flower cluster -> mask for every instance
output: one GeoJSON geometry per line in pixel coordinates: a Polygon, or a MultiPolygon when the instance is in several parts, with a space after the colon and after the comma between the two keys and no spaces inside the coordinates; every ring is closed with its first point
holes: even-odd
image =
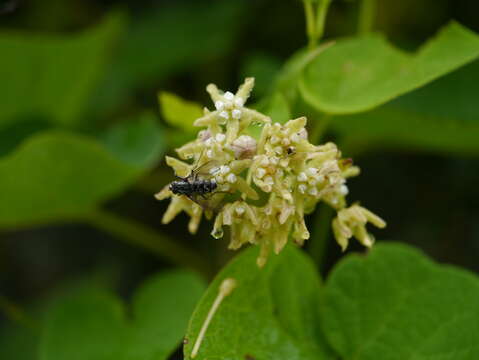
{"type": "Polygon", "coordinates": [[[346,201],[348,190],[346,179],[359,174],[359,168],[353,165],[351,159],[343,159],[339,150],[333,142],[318,146],[309,143],[305,116],[284,123],[273,123],[269,117],[244,106],[254,84],[254,78],[247,78],[235,94],[221,91],[214,85],[210,84],[207,89],[214,103],[215,111],[204,109],[204,116],[195,121],[195,125],[206,128],[198,132],[198,138],[176,150],[181,159],[190,161],[189,163],[170,157],[166,158],[167,164],[173,168],[177,176],[185,178],[194,172],[197,178],[216,183],[215,191],[205,195],[208,201],[200,201],[193,196],[174,195],[168,185],[156,195],[157,199],[172,198],[171,202],[163,218],[163,223],[169,223],[180,211],[185,211],[191,218],[189,225],[190,232],[196,232],[203,213],[208,218],[215,216],[212,234],[216,239],[224,235],[223,227],[230,227],[231,238],[229,247],[236,250],[245,244],[257,244],[262,248],[257,262],[260,267],[264,265],[270,252],[279,253],[290,238],[301,246],[310,236],[304,220],[304,215],[313,211],[318,202],[322,201],[337,210],[337,216],[332,223],[335,236],[342,249],[346,249],[349,240],[353,235],[364,245],[370,247],[373,243],[373,237],[365,230],[368,222],[380,228],[385,227],[385,221],[357,204],[348,207],[346,201]],[[253,126],[262,125],[261,134],[257,140],[247,132],[253,126]]]}

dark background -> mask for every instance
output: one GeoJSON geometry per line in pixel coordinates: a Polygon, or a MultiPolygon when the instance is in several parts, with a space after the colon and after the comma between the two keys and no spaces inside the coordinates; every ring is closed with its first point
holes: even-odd
{"type": "MultiPolygon", "coordinates": [[[[479,187],[479,162],[477,158],[445,154],[420,153],[403,151],[365,153],[354,160],[362,169],[362,175],[350,182],[350,201],[361,200],[367,207],[388,221],[387,229],[373,231],[379,241],[394,240],[414,244],[438,261],[457,265],[479,272],[479,187]]],[[[126,297],[147,274],[172,266],[144,250],[135,248],[92,228],[75,224],[60,225],[0,233],[0,293],[14,303],[26,308],[46,297],[55,289],[73,279],[104,278],[126,297]]],[[[247,0],[240,2],[233,39],[228,49],[207,59],[159,77],[150,77],[146,83],[133,89],[126,102],[103,113],[101,117],[91,119],[91,131],[114,122],[119,115],[132,114],[144,108],[158,111],[156,91],[167,90],[186,98],[208,104],[205,85],[212,81],[221,88],[234,90],[245,75],[257,76],[256,96],[264,94],[274,73],[291,54],[306,43],[302,5],[298,0],[247,0]]],[[[73,32],[97,23],[103,15],[113,9],[128,11],[130,22],[141,23],[153,13],[189,3],[183,0],[157,1],[18,0],[0,2],[0,27],[2,31],[17,30],[32,32],[73,32]]],[[[455,0],[379,0],[375,29],[384,33],[396,45],[405,49],[414,49],[453,18],[474,31],[479,31],[479,2],[455,0]]],[[[233,254],[226,250],[226,240],[215,240],[208,236],[211,224],[203,222],[198,235],[192,236],[186,232],[186,216],[180,216],[167,226],[160,225],[160,219],[168,204],[157,202],[150,193],[134,188],[107,204],[110,209],[148,224],[164,233],[175,234],[175,239],[195,249],[219,269],[233,254]]],[[[327,20],[326,39],[351,35],[355,32],[358,5],[355,1],[334,0],[327,20]]],[[[325,264],[321,270],[326,273],[342,254],[332,237],[328,244],[325,264]]],[[[166,181],[158,184],[158,190],[172,177],[163,163],[157,170],[166,181]]],[[[207,7],[214,1],[195,1],[198,7],[207,7]]],[[[8,326],[9,322],[0,313],[0,325],[8,326]]],[[[354,244],[348,251],[362,251],[361,246],[354,244]]],[[[155,38],[145,39],[151,47],[155,47],[155,38]]],[[[326,138],[334,140],[334,133],[328,133],[326,138]]],[[[138,53],[138,61],[142,61],[142,53],[138,53]]],[[[173,21],[178,27],[186,25],[173,21]]]]}

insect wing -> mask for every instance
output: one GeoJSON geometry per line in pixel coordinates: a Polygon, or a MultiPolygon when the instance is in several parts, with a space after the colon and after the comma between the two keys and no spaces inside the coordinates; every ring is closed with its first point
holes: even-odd
{"type": "Polygon", "coordinates": [[[204,178],[210,178],[216,174],[219,170],[220,165],[221,165],[219,161],[215,160],[209,160],[196,168],[192,170],[192,171],[190,176],[194,178],[195,179],[199,177],[204,178]]]}

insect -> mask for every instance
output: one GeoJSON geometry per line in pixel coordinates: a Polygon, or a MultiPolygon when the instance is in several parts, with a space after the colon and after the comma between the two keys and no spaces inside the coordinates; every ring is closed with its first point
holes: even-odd
{"type": "Polygon", "coordinates": [[[205,195],[213,192],[217,188],[217,184],[214,180],[210,180],[198,179],[197,175],[192,171],[186,178],[178,177],[178,180],[173,181],[170,185],[170,189],[174,194],[181,195],[185,195],[190,197],[198,195],[206,199],[205,195]]]}
{"type": "Polygon", "coordinates": [[[206,173],[215,166],[216,162],[217,161],[211,160],[192,170],[188,176],[182,177],[177,176],[177,180],[170,183],[169,188],[172,193],[178,195],[184,195],[204,208],[212,209],[206,201],[217,189],[218,185],[214,179],[204,179],[199,177],[206,173]]]}

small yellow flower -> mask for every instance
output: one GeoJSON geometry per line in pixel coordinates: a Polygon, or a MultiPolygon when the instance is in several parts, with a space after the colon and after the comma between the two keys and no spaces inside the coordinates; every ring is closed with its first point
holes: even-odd
{"type": "MultiPolygon", "coordinates": [[[[310,236],[304,218],[305,214],[311,213],[319,202],[324,201],[338,212],[332,224],[336,239],[343,250],[347,247],[349,239],[354,236],[365,246],[371,246],[375,240],[365,229],[367,221],[380,228],[386,226],[384,221],[366,209],[356,204],[348,207],[346,199],[349,192],[346,182],[348,178],[359,175],[359,168],[353,165],[351,159],[343,159],[336,145],[329,143],[319,146],[310,143],[306,129],[307,118],[302,117],[288,121],[283,125],[271,122],[271,118],[244,106],[254,85],[254,78],[247,78],[235,94],[221,91],[212,83],[207,88],[215,107],[213,111],[206,109],[203,116],[195,121],[195,126],[207,127],[199,131],[197,139],[177,149],[178,156],[189,163],[170,157],[166,157],[167,164],[173,168],[177,176],[187,177],[193,172],[204,167],[208,169],[207,180],[215,182],[220,193],[216,196],[223,198],[225,192],[238,195],[216,212],[212,234],[216,238],[222,238],[224,225],[231,228],[230,249],[237,249],[246,244],[257,244],[261,249],[257,262],[258,266],[263,266],[271,252],[279,253],[290,239],[301,246],[310,236]],[[248,127],[253,124],[264,124],[258,141],[247,134],[248,127]],[[258,206],[254,201],[259,200],[262,205],[258,206]]],[[[160,200],[167,198],[173,198],[163,218],[164,223],[171,221],[179,212],[184,211],[191,217],[189,229],[193,234],[197,229],[203,213],[207,216],[212,214],[185,196],[173,195],[167,186],[155,196],[160,200]]]]}
{"type": "Polygon", "coordinates": [[[366,224],[369,222],[379,228],[384,228],[386,225],[385,221],[373,213],[357,204],[355,204],[347,208],[341,209],[338,213],[336,218],[332,222],[333,230],[336,238],[343,251],[347,248],[349,239],[353,236],[356,237],[361,244],[367,247],[371,247],[374,242],[373,236],[366,231],[366,224]]]}

